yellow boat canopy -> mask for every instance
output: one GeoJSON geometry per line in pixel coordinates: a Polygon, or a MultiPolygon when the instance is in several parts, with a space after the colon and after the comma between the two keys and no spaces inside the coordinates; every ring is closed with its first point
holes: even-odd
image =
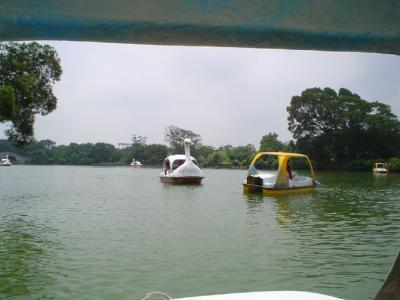
{"type": "Polygon", "coordinates": [[[281,152],[257,152],[253,158],[249,167],[248,176],[253,175],[252,173],[255,168],[255,164],[258,159],[264,156],[274,156],[278,157],[278,162],[279,164],[277,174],[277,180],[276,182],[277,186],[284,185],[286,182],[289,174],[286,167],[289,159],[297,157],[298,158],[304,158],[308,163],[311,173],[313,179],[315,179],[315,173],[310,160],[307,155],[297,153],[281,152]]]}

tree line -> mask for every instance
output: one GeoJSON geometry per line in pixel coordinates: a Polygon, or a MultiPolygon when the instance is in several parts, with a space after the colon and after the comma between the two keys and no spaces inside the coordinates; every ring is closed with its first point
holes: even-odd
{"type": "MultiPolygon", "coordinates": [[[[258,150],[253,144],[238,146],[225,145],[218,147],[209,146],[201,144],[201,136],[192,131],[173,126],[166,127],[165,139],[169,146],[162,144],[147,144],[144,136],[132,135],[130,146],[123,149],[118,149],[114,145],[106,143],[86,143],[82,144],[72,143],[68,145],[56,145],[55,141],[45,140],[32,143],[22,148],[16,146],[8,140],[0,140],[0,153],[9,152],[18,154],[25,157],[27,164],[84,165],[113,165],[120,166],[129,165],[133,158],[140,161],[146,166],[161,166],[164,159],[169,155],[183,153],[182,141],[186,137],[192,138],[194,142],[191,152],[201,167],[222,168],[247,168],[257,150],[262,151],[302,152],[299,146],[304,146],[293,141],[286,143],[279,140],[277,133],[268,133],[261,138],[258,150]],[[172,132],[179,133],[170,135],[172,132]]],[[[373,162],[388,161],[391,171],[400,171],[400,157],[385,158],[381,157],[361,159],[357,158],[344,161],[344,165],[326,165],[324,160],[319,161],[314,159],[314,165],[319,169],[343,169],[356,171],[371,170],[373,162]]]]}
{"type": "Polygon", "coordinates": [[[337,92],[330,88],[311,88],[304,91],[298,96],[292,97],[288,110],[288,127],[294,138],[296,151],[308,154],[316,164],[319,169],[371,170],[373,163],[378,162],[388,161],[392,170],[400,170],[400,122],[395,114],[391,110],[390,106],[376,101],[368,101],[346,89],[342,88],[337,92]]]}
{"type": "MultiPolygon", "coordinates": [[[[0,153],[15,153],[25,157],[25,164],[86,165],[129,165],[133,159],[140,161],[146,166],[161,166],[165,158],[171,154],[181,153],[178,148],[171,147],[161,144],[132,143],[130,146],[123,149],[118,149],[114,145],[106,143],[86,143],[82,144],[72,143],[68,145],[57,145],[54,141],[48,140],[44,140],[32,143],[22,148],[14,146],[9,140],[0,140],[0,153]]],[[[192,154],[197,160],[200,166],[204,167],[227,168],[246,168],[252,156],[256,151],[254,145],[248,145],[235,147],[228,145],[217,148],[211,146],[201,145],[192,148],[192,154]]]]}
{"type": "MultiPolygon", "coordinates": [[[[200,136],[192,131],[171,125],[167,127],[164,136],[169,146],[158,144],[147,144],[145,137],[134,135],[130,146],[125,149],[116,149],[113,145],[105,143],[57,145],[52,140],[35,141],[33,131],[36,114],[46,115],[56,108],[57,100],[52,91],[54,83],[60,80],[62,72],[59,56],[53,47],[36,43],[10,43],[0,42],[0,123],[5,123],[9,125],[5,132],[8,140],[0,140],[0,152],[14,152],[27,157],[27,162],[38,164],[77,164],[84,165],[107,164],[126,165],[134,158],[148,165],[159,165],[168,154],[183,153],[182,140],[190,137],[194,143],[192,152],[201,166],[212,167],[246,167],[257,148],[251,144],[235,147],[228,145],[217,147],[203,145],[200,136]]],[[[308,88],[299,95],[293,96],[287,109],[288,128],[294,139],[286,143],[279,141],[277,134],[271,132],[263,136],[257,151],[278,151],[299,152],[309,155],[318,169],[371,170],[373,162],[388,161],[392,171],[400,169],[400,122],[389,106],[377,101],[368,101],[342,87],[337,93],[333,88],[308,88]]]]}
{"type": "Polygon", "coordinates": [[[148,166],[159,166],[168,155],[172,154],[183,153],[183,140],[190,137],[193,141],[192,154],[198,161],[199,165],[203,167],[226,168],[247,168],[253,156],[256,151],[279,151],[304,153],[309,155],[317,169],[349,170],[358,171],[371,170],[374,162],[388,162],[391,171],[400,171],[400,122],[389,106],[379,102],[370,102],[362,98],[346,89],[340,89],[338,93],[334,90],[329,88],[314,88],[303,91],[301,95],[292,97],[290,104],[287,108],[289,129],[293,135],[294,139],[286,143],[279,140],[278,135],[270,132],[262,137],[258,149],[252,144],[237,146],[226,145],[217,147],[202,144],[202,139],[200,135],[190,130],[171,125],[165,128],[164,137],[168,145],[158,144],[147,144],[147,138],[139,135],[132,135],[130,146],[123,149],[117,149],[114,145],[105,143],[94,143],[59,145],[50,140],[44,140],[37,142],[33,142],[21,148],[10,140],[0,140],[0,152],[13,152],[26,157],[26,163],[35,164],[101,165],[128,165],[133,158],[148,166]]]}
{"type": "MultiPolygon", "coordinates": [[[[371,170],[373,163],[378,162],[388,161],[392,171],[400,171],[399,147],[399,132],[387,124],[398,125],[397,118],[392,114],[387,106],[379,108],[389,119],[382,125],[385,120],[376,121],[375,118],[383,118],[378,109],[364,121],[359,115],[356,122],[364,122],[363,126],[355,124],[355,120],[351,116],[347,122],[338,117],[336,121],[336,129],[318,130],[311,128],[315,121],[305,120],[308,115],[305,110],[301,108],[291,111],[292,107],[288,107],[289,115],[289,123],[295,131],[296,141],[292,140],[287,143],[280,141],[276,133],[268,133],[261,138],[258,149],[252,144],[238,146],[226,145],[218,147],[203,145],[201,136],[195,132],[172,125],[167,127],[164,134],[164,138],[168,145],[160,144],[147,144],[147,138],[139,135],[133,135],[129,146],[120,150],[113,145],[106,143],[86,143],[82,144],[72,143],[68,145],[56,145],[55,141],[45,140],[32,143],[20,148],[8,140],[0,140],[0,152],[11,152],[26,157],[27,164],[89,165],[129,165],[132,159],[139,160],[146,166],[160,166],[167,155],[183,153],[183,140],[190,137],[193,142],[192,153],[201,167],[226,168],[247,168],[256,151],[277,151],[306,153],[311,157],[317,169],[342,169],[358,171],[371,170]],[[392,139],[392,144],[380,147],[377,143],[392,139]],[[370,131],[376,130],[375,125],[383,131],[375,136],[370,131]],[[361,135],[370,135],[363,146],[361,135]],[[299,130],[300,125],[306,127],[309,133],[304,134],[305,130],[299,130]],[[299,111],[303,111],[301,118],[296,115],[299,111]],[[347,136],[353,131],[355,131],[351,137],[347,136]],[[339,130],[339,126],[345,127],[339,130]]],[[[292,104],[297,105],[297,96],[292,98],[292,104]]],[[[318,121],[328,127],[328,122],[318,121]]]]}

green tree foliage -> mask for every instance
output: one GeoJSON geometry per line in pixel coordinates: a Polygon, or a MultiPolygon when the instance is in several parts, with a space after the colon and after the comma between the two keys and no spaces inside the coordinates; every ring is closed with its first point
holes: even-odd
{"type": "Polygon", "coordinates": [[[122,150],[121,162],[125,165],[131,163],[132,159],[138,160],[147,166],[154,166],[161,165],[163,161],[168,154],[168,147],[164,145],[158,144],[151,144],[147,145],[141,144],[133,144],[132,146],[122,150]]]}
{"type": "Polygon", "coordinates": [[[245,146],[232,147],[230,153],[231,153],[230,158],[232,162],[235,167],[239,167],[246,168],[250,163],[251,159],[255,153],[257,151],[256,150],[254,146],[255,145],[249,144],[245,146]]]}
{"type": "Polygon", "coordinates": [[[22,148],[16,148],[9,140],[0,140],[0,152],[9,152],[18,154],[27,158],[27,163],[36,164],[59,164],[82,165],[111,164],[118,164],[120,157],[120,151],[110,144],[102,143],[90,144],[92,143],[80,144],[72,143],[69,145],[63,145],[57,146],[56,143],[50,140],[43,140],[38,142],[34,142],[22,148]]]}
{"type": "MultiPolygon", "coordinates": [[[[158,144],[145,144],[137,143],[125,149],[117,149],[111,144],[102,143],[90,144],[92,143],[80,144],[72,143],[68,145],[56,145],[52,140],[43,140],[38,142],[34,142],[22,148],[18,148],[7,140],[0,140],[0,152],[16,153],[27,158],[27,163],[34,164],[50,164],[73,165],[129,165],[133,158],[140,161],[146,166],[157,166],[161,167],[162,163],[171,151],[166,145],[158,144]]],[[[233,147],[229,145],[214,149],[213,147],[204,145],[200,146],[192,153],[202,167],[246,168],[255,152],[254,146],[250,144],[245,146],[233,147]]]]}
{"type": "Polygon", "coordinates": [[[363,159],[354,159],[356,160],[351,160],[350,162],[346,164],[346,170],[353,171],[371,171],[373,167],[373,160],[363,159]]]}
{"type": "MultiPolygon", "coordinates": [[[[201,165],[206,166],[212,167],[239,168],[246,168],[249,164],[252,157],[256,151],[254,145],[248,144],[249,145],[235,147],[228,145],[222,146],[215,150],[209,153],[207,157],[201,165]]],[[[199,159],[199,163],[201,162],[199,159]]]]}
{"type": "Polygon", "coordinates": [[[7,137],[16,144],[21,145],[29,143],[33,141],[34,130],[33,127],[36,114],[46,115],[56,108],[57,100],[52,91],[53,84],[60,79],[62,72],[60,64],[60,60],[54,48],[47,45],[41,45],[35,42],[30,43],[0,43],[0,122],[10,122],[11,126],[6,132],[7,137]]]}
{"type": "Polygon", "coordinates": [[[221,147],[209,155],[208,158],[207,162],[208,166],[215,167],[231,167],[232,165],[231,161],[229,159],[229,150],[223,147],[221,147]]]}
{"type": "Polygon", "coordinates": [[[189,138],[192,140],[194,148],[201,146],[201,140],[202,140],[200,135],[190,130],[180,128],[176,126],[172,125],[171,125],[167,127],[166,127],[164,135],[165,139],[165,141],[169,144],[172,149],[174,153],[182,153],[183,151],[183,143],[184,139],[189,138]]]}
{"type": "Polygon", "coordinates": [[[16,114],[17,107],[16,106],[16,97],[14,89],[10,86],[6,85],[0,85],[0,122],[10,121],[16,114]]]}
{"type": "Polygon", "coordinates": [[[392,172],[400,172],[400,158],[396,157],[391,158],[388,162],[389,168],[389,170],[392,172]]]}
{"type": "Polygon", "coordinates": [[[148,165],[153,165],[153,166],[157,165],[161,165],[165,158],[168,154],[168,147],[164,145],[160,144],[149,144],[151,145],[147,145],[145,151],[146,155],[143,159],[143,162],[148,165]]]}
{"type": "Polygon", "coordinates": [[[199,164],[203,166],[207,165],[207,158],[210,154],[214,152],[215,150],[213,147],[205,145],[202,145],[195,148],[191,149],[191,152],[192,156],[196,157],[197,160],[199,164]]]}
{"type": "Polygon", "coordinates": [[[91,158],[93,158],[95,164],[104,163],[108,163],[112,162],[113,154],[116,150],[114,146],[110,144],[104,143],[95,143],[91,148],[88,154],[91,158]]]}
{"type": "Polygon", "coordinates": [[[289,151],[292,149],[289,145],[282,142],[278,140],[278,135],[275,133],[267,133],[269,134],[263,136],[260,142],[260,151],[269,152],[285,151],[289,151]]]}
{"type": "Polygon", "coordinates": [[[1,141],[0,139],[0,152],[13,152],[18,154],[20,153],[22,149],[18,148],[15,147],[10,141],[2,139],[1,141]]]}
{"type": "Polygon", "coordinates": [[[138,135],[134,134],[131,139],[133,145],[138,144],[145,145],[147,140],[147,137],[145,137],[138,135]]]}
{"type": "MultiPolygon", "coordinates": [[[[399,155],[400,143],[400,123],[395,115],[391,111],[389,106],[379,102],[370,102],[363,99],[346,89],[340,89],[338,93],[330,88],[313,88],[303,91],[301,95],[292,97],[290,105],[287,109],[288,113],[289,129],[297,141],[296,146],[299,151],[307,153],[316,161],[325,166],[343,166],[354,160],[367,160],[373,158],[387,158],[399,155]]],[[[360,162],[355,161],[352,165],[359,166],[360,162]]]]}

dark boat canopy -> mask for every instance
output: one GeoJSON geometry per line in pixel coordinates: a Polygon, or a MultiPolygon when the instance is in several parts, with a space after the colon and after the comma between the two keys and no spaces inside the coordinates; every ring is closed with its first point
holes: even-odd
{"type": "Polygon", "coordinates": [[[400,54],[400,0],[363,0],[341,1],[299,0],[166,0],[73,0],[65,1],[43,0],[22,0],[20,1],[2,1],[0,12],[0,41],[37,40],[62,40],[171,45],[217,46],[266,48],[326,50],[333,51],[355,51],[400,54]]]}

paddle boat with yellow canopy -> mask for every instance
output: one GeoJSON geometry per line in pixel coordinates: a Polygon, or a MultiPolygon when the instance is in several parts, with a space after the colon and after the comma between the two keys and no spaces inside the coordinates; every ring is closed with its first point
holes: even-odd
{"type": "Polygon", "coordinates": [[[251,162],[246,179],[243,185],[244,192],[261,192],[267,195],[272,195],[293,193],[314,192],[317,185],[316,177],[310,159],[305,155],[296,153],[276,152],[257,152],[251,162]],[[298,167],[302,169],[308,169],[310,176],[297,175],[292,169],[294,167],[298,167]]]}

